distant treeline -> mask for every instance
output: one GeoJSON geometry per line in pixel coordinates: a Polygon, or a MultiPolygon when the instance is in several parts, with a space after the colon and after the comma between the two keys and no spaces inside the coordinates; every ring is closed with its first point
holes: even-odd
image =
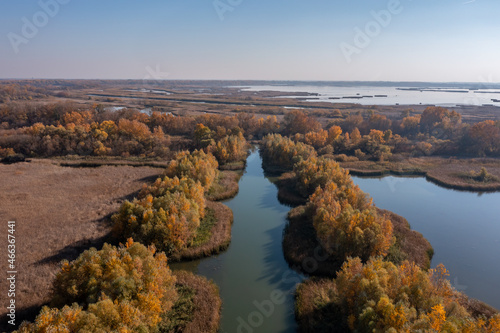
{"type": "Polygon", "coordinates": [[[276,116],[263,116],[241,112],[231,116],[211,114],[178,117],[164,112],[153,112],[150,116],[131,108],[113,111],[99,104],[86,108],[70,103],[48,104],[26,103],[17,102],[0,104],[0,155],[5,156],[11,154],[46,157],[67,155],[165,157],[172,151],[209,147],[221,160],[232,159],[224,156],[227,152],[223,148],[234,144],[222,138],[229,136],[242,136],[246,139],[259,139],[268,134],[276,133],[288,136],[294,141],[311,145],[321,154],[347,155],[359,160],[396,160],[402,157],[419,156],[500,156],[500,121],[488,120],[472,124],[464,123],[460,114],[441,107],[429,107],[421,114],[411,116],[409,111],[400,115],[396,120],[373,112],[352,114],[331,111],[330,114],[337,115],[326,123],[324,117],[321,123],[315,115],[326,111],[282,110],[284,114],[280,121],[276,116]]]}

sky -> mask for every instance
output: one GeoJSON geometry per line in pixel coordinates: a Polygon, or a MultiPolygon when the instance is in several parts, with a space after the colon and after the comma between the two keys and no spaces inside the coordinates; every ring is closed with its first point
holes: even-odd
{"type": "Polygon", "coordinates": [[[500,82],[500,19],[500,0],[280,0],[119,0],[0,0],[0,78],[133,79],[213,79],[242,80],[409,81],[464,82],[500,82]]]}

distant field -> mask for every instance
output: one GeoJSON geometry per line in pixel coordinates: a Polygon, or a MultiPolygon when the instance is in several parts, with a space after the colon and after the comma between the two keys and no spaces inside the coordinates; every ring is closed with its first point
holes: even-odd
{"type": "MultiPolygon", "coordinates": [[[[110,229],[108,216],[118,209],[121,202],[140,189],[144,182],[150,182],[160,173],[162,169],[147,167],[115,166],[105,166],[97,168],[80,168],[62,167],[48,160],[35,160],[30,163],[23,163],[11,165],[0,165],[0,221],[6,235],[7,221],[16,220],[17,263],[18,279],[16,287],[17,323],[22,315],[32,319],[38,312],[38,307],[47,301],[52,281],[62,259],[74,259],[85,249],[91,246],[100,247],[110,229]]],[[[0,294],[0,311],[1,325],[5,324],[6,304],[7,298],[6,284],[2,283],[2,290],[0,294]]],[[[8,238],[2,237],[0,241],[0,261],[7,262],[6,250],[8,238]]],[[[1,277],[4,281],[6,272],[1,272],[1,277]]],[[[0,327],[3,332],[6,327],[0,327]]]]}

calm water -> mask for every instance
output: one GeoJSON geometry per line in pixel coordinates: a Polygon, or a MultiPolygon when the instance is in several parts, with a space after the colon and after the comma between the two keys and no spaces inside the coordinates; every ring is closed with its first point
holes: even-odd
{"type": "MultiPolygon", "coordinates": [[[[211,279],[219,286],[223,304],[221,332],[251,333],[256,332],[296,332],[293,310],[293,295],[296,284],[303,278],[289,268],[283,256],[282,247],[282,234],[289,208],[279,203],[277,199],[277,189],[264,175],[259,154],[254,151],[248,158],[246,172],[240,180],[240,191],[234,199],[225,202],[234,212],[234,221],[231,244],[228,250],[220,255],[193,262],[173,265],[173,269],[186,269],[211,279]]],[[[435,250],[432,266],[442,263],[450,270],[452,283],[457,289],[500,309],[500,193],[478,194],[454,191],[438,187],[422,178],[409,178],[387,177],[380,179],[352,177],[356,183],[372,196],[379,207],[391,210],[407,218],[413,228],[423,234],[431,243],[435,250]]]]}
{"type": "Polygon", "coordinates": [[[354,181],[366,192],[370,194],[378,207],[390,210],[405,217],[414,229],[422,233],[431,243],[435,251],[432,266],[443,263],[450,272],[450,280],[455,287],[470,296],[482,300],[500,310],[500,193],[489,193],[481,194],[455,191],[439,187],[427,181],[423,178],[410,178],[388,177],[378,179],[353,177],[354,181]]]}
{"type": "Polygon", "coordinates": [[[296,273],[290,270],[283,256],[282,247],[282,234],[286,221],[286,215],[290,208],[280,204],[277,199],[277,189],[264,175],[259,154],[254,151],[248,158],[246,172],[240,180],[240,191],[234,199],[225,202],[234,212],[234,224],[232,230],[232,240],[229,249],[221,255],[190,263],[175,265],[174,269],[187,269],[213,280],[219,286],[223,304],[221,332],[249,333],[254,332],[296,332],[294,316],[293,295],[296,283],[302,279],[296,273]]]}
{"type": "MultiPolygon", "coordinates": [[[[335,86],[326,84],[322,85],[291,84],[293,85],[271,85],[251,86],[241,87],[245,91],[261,91],[296,92],[303,92],[319,94],[318,96],[311,97],[308,101],[339,103],[358,103],[364,105],[417,105],[421,104],[426,105],[435,105],[447,107],[451,107],[459,105],[481,105],[488,104],[500,107],[500,89],[484,89],[470,90],[466,88],[448,87],[417,87],[423,90],[401,90],[397,88],[409,89],[413,87],[409,86],[370,86],[366,85],[352,86],[335,86]],[[354,98],[344,98],[346,97],[356,97],[354,98]]],[[[294,96],[299,98],[304,98],[304,96],[294,96]]],[[[287,96],[288,99],[293,96],[287,96]]]]}

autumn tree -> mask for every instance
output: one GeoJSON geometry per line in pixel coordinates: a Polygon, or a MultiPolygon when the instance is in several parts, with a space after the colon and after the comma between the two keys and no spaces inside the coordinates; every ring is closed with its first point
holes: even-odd
{"type": "MultiPolygon", "coordinates": [[[[336,278],[329,283],[321,285],[316,292],[317,297],[315,303],[317,307],[316,316],[320,315],[338,318],[335,326],[350,332],[473,332],[489,333],[498,332],[500,319],[498,314],[487,320],[480,318],[475,318],[457,302],[457,293],[446,278],[448,274],[447,270],[441,265],[427,272],[421,269],[413,263],[406,261],[397,266],[380,258],[372,258],[365,264],[358,258],[349,258],[343,265],[336,278]]],[[[298,287],[298,305],[303,301],[305,284],[298,287]]],[[[299,307],[298,315],[299,319],[303,314],[299,307]]],[[[325,318],[314,318],[318,322],[325,318]]]]}
{"type": "Polygon", "coordinates": [[[159,250],[169,254],[175,253],[187,247],[196,235],[196,231],[200,225],[200,212],[202,209],[194,199],[190,199],[184,192],[178,191],[173,192],[168,192],[164,195],[159,197],[155,197],[148,195],[142,199],[136,199],[131,202],[125,201],[117,214],[113,215],[113,232],[116,237],[123,238],[131,237],[141,242],[149,245],[153,245],[159,250]]]}
{"type": "Polygon", "coordinates": [[[316,120],[303,111],[299,110],[294,110],[285,114],[283,125],[283,133],[289,135],[293,135],[297,133],[304,134],[311,132],[315,132],[321,129],[321,124],[316,120]]]}
{"type": "Polygon", "coordinates": [[[215,143],[214,139],[215,133],[208,127],[200,123],[196,125],[196,128],[193,135],[195,144],[198,149],[203,149],[215,143]]]}
{"type": "Polygon", "coordinates": [[[319,157],[313,156],[299,161],[294,165],[293,170],[296,176],[296,186],[297,190],[302,196],[307,198],[309,195],[313,194],[317,187],[324,187],[329,181],[333,181],[339,186],[352,186],[353,184],[348,172],[346,169],[341,168],[337,162],[331,159],[323,157],[319,157]]]}
{"type": "Polygon", "coordinates": [[[309,132],[305,134],[304,138],[304,142],[309,145],[313,146],[316,150],[317,149],[324,147],[327,141],[328,137],[328,131],[322,129],[316,132],[309,132]]]}
{"type": "Polygon", "coordinates": [[[465,139],[465,149],[469,152],[473,152],[474,154],[485,155],[493,155],[497,156],[500,152],[500,122],[495,123],[494,121],[489,120],[481,122],[475,124],[470,127],[467,133],[467,137],[465,139]]]}
{"type": "Polygon", "coordinates": [[[216,158],[210,153],[206,153],[201,150],[195,150],[194,152],[184,151],[177,153],[174,159],[169,164],[164,173],[165,176],[182,178],[185,177],[190,178],[201,183],[205,190],[208,191],[218,176],[218,163],[216,158]]]}
{"type": "Polygon", "coordinates": [[[309,158],[311,156],[316,155],[314,148],[301,142],[296,143],[288,137],[284,137],[278,134],[271,134],[264,137],[261,142],[260,151],[262,157],[265,164],[283,169],[284,170],[291,170],[294,164],[300,160],[309,158]]]}
{"type": "Polygon", "coordinates": [[[345,185],[338,185],[334,182],[329,182],[322,188],[318,187],[308,201],[308,208],[311,213],[316,234],[323,248],[329,253],[341,259],[351,256],[357,256],[366,260],[371,256],[386,255],[389,248],[393,242],[391,222],[378,214],[375,208],[367,197],[358,187],[351,184],[345,185]]]}
{"type": "Polygon", "coordinates": [[[215,143],[208,147],[208,149],[217,159],[220,164],[224,164],[232,162],[236,162],[244,160],[247,154],[248,144],[241,132],[236,135],[228,135],[219,140],[215,143]]]}
{"type": "Polygon", "coordinates": [[[53,296],[52,305],[59,308],[44,307],[34,323],[23,323],[18,331],[23,333],[62,332],[156,332],[163,314],[169,311],[178,297],[175,287],[175,279],[167,265],[166,256],[162,253],[155,254],[155,250],[129,240],[125,246],[116,247],[106,244],[99,251],[93,248],[83,253],[73,262],[64,261],[61,270],[56,276],[53,286],[53,296]]]}

